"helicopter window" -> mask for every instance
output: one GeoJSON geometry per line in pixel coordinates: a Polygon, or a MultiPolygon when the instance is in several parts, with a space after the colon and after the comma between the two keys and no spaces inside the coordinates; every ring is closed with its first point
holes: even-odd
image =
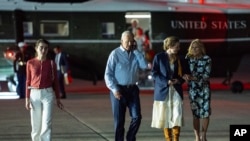
{"type": "Polygon", "coordinates": [[[115,23],[111,22],[106,22],[101,24],[103,25],[101,26],[102,28],[102,38],[107,39],[114,38],[115,32],[115,23]]]}
{"type": "Polygon", "coordinates": [[[43,36],[68,36],[69,34],[69,28],[68,21],[53,21],[55,20],[51,21],[47,20],[48,21],[41,21],[40,26],[40,34],[43,36]]]}
{"type": "Polygon", "coordinates": [[[23,22],[23,32],[25,37],[28,37],[33,35],[33,23],[31,22],[23,22]]]}

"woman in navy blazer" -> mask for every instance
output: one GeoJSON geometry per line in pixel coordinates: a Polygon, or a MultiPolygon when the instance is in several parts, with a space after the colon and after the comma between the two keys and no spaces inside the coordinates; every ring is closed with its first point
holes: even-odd
{"type": "Polygon", "coordinates": [[[158,53],[154,58],[153,62],[152,73],[154,80],[154,100],[152,120],[151,127],[164,129],[164,134],[167,141],[170,140],[179,141],[180,128],[183,124],[183,114],[182,105],[183,95],[182,84],[186,81],[182,78],[186,78],[186,75],[183,76],[184,71],[186,67],[185,67],[183,59],[178,55],[180,48],[179,38],[172,36],[165,39],[164,42],[163,48],[165,52],[158,53]]]}

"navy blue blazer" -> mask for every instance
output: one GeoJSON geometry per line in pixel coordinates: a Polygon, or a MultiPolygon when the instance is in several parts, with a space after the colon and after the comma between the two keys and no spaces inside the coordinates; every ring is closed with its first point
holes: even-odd
{"type": "MultiPolygon", "coordinates": [[[[181,78],[183,77],[178,75],[178,63],[177,59],[174,63],[174,72],[171,71],[170,67],[169,60],[168,56],[166,52],[162,52],[155,55],[153,62],[152,71],[152,75],[154,79],[154,100],[160,101],[164,101],[168,95],[169,89],[168,81],[171,79],[178,79],[180,83],[179,84],[175,84],[174,87],[177,91],[178,93],[181,97],[183,100],[183,92],[182,85],[185,81],[185,80],[181,78]]],[[[182,68],[183,67],[185,67],[182,62],[184,61],[182,60],[180,60],[182,68]]],[[[183,75],[185,72],[182,72],[183,75]]],[[[181,59],[180,56],[179,59],[181,59]]],[[[183,71],[183,69],[181,70],[183,71]]]]}
{"type": "MultiPolygon", "coordinates": [[[[67,73],[69,69],[69,66],[67,54],[63,52],[61,52],[61,55],[59,59],[60,72],[63,73],[67,73]]],[[[56,63],[56,60],[55,61],[56,63]]]]}

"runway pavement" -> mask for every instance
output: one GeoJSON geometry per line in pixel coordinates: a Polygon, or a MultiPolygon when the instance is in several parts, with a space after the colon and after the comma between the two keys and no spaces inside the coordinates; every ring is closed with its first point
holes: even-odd
{"type": "MultiPolygon", "coordinates": [[[[56,106],[54,110],[53,131],[53,141],[113,141],[114,136],[113,129],[113,119],[111,111],[111,106],[108,91],[103,90],[102,81],[95,86],[92,86],[91,82],[77,82],[81,84],[75,84],[66,88],[68,92],[67,99],[63,99],[62,101],[66,109],[60,110],[56,106]],[[85,87],[94,87],[97,91],[92,90],[89,88],[85,88],[86,91],[74,90],[74,88],[81,86],[81,90],[85,87]]],[[[241,94],[234,94],[228,90],[214,90],[212,93],[212,114],[207,136],[208,141],[229,141],[229,128],[231,124],[250,124],[250,104],[249,106],[250,98],[250,91],[246,90],[241,94]]],[[[25,110],[24,105],[24,99],[15,99],[13,100],[0,100],[0,141],[30,141],[30,130],[31,132],[29,111],[25,110]]],[[[142,118],[142,123],[137,136],[137,141],[163,141],[164,138],[162,130],[151,128],[150,125],[152,113],[153,95],[148,91],[141,91],[141,103],[143,119],[142,118]]],[[[194,141],[194,136],[192,128],[192,119],[187,93],[185,90],[184,102],[184,117],[185,125],[181,130],[180,141],[194,141]]],[[[126,122],[126,130],[128,129],[128,125],[130,121],[129,115],[127,115],[126,122]]]]}

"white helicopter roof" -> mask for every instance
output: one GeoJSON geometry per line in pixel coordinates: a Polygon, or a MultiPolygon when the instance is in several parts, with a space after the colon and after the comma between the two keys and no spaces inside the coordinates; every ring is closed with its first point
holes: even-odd
{"type": "Polygon", "coordinates": [[[203,4],[198,0],[91,0],[84,2],[70,2],[66,3],[62,2],[58,3],[48,2],[33,2],[22,0],[2,0],[0,8],[1,11],[12,11],[18,9],[25,11],[70,11],[75,12],[73,11],[84,12],[113,12],[118,11],[116,12],[139,11],[162,11],[185,12],[202,12],[219,13],[223,12],[224,13],[250,13],[250,0],[203,0],[203,4]]]}

